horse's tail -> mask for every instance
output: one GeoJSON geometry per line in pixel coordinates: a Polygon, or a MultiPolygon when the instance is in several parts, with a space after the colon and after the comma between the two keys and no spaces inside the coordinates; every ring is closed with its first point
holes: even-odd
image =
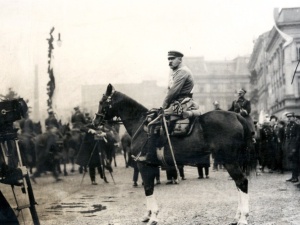
{"type": "Polygon", "coordinates": [[[237,116],[238,121],[240,122],[243,127],[244,133],[244,144],[241,150],[241,155],[240,153],[239,159],[242,168],[244,173],[245,172],[248,176],[249,175],[256,169],[257,165],[257,157],[254,144],[253,141],[253,132],[245,118],[238,114],[236,114],[237,116]]]}

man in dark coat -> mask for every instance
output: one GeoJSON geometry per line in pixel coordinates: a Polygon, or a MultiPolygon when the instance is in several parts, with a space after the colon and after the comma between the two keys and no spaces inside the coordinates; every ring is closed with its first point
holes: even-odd
{"type": "Polygon", "coordinates": [[[261,156],[261,167],[263,173],[266,166],[270,171],[271,173],[272,165],[272,155],[273,147],[272,143],[273,137],[273,130],[271,129],[269,121],[265,121],[262,126],[260,132],[261,152],[260,150],[261,156]]]}
{"type": "Polygon", "coordinates": [[[107,166],[105,161],[106,159],[111,157],[110,152],[111,154],[113,143],[114,143],[114,139],[112,134],[106,130],[96,127],[92,124],[88,124],[81,127],[81,131],[85,132],[85,136],[77,157],[76,162],[79,165],[84,167],[89,166],[89,172],[92,184],[95,185],[97,184],[95,179],[96,171],[96,167],[100,175],[100,178],[107,182],[102,166],[105,165],[109,170],[110,168],[110,161],[107,166]]]}
{"type": "Polygon", "coordinates": [[[53,127],[53,126],[57,128],[58,129],[59,129],[59,125],[58,121],[55,116],[54,113],[55,112],[51,109],[49,109],[48,112],[48,117],[45,121],[46,130],[49,127],[53,127]]]}
{"type": "Polygon", "coordinates": [[[84,114],[80,111],[79,107],[77,106],[78,107],[74,107],[75,113],[72,115],[71,120],[71,121],[73,128],[78,129],[79,129],[86,124],[87,124],[84,114]]]}
{"type": "Polygon", "coordinates": [[[292,177],[286,181],[295,183],[299,181],[298,179],[299,173],[299,151],[300,131],[300,125],[297,124],[295,120],[296,120],[295,115],[292,111],[291,113],[287,113],[286,116],[288,119],[288,123],[285,130],[285,146],[287,153],[288,158],[291,162],[292,166],[292,177]]]}
{"type": "Polygon", "coordinates": [[[251,102],[244,97],[247,92],[247,91],[242,88],[238,91],[238,99],[233,101],[231,106],[228,111],[232,111],[238,113],[244,117],[246,119],[248,126],[254,136],[255,132],[254,123],[250,115],[251,111],[251,102]]]}

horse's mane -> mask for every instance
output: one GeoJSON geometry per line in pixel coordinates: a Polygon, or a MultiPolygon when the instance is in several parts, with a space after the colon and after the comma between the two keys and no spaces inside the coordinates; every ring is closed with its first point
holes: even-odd
{"type": "Polygon", "coordinates": [[[145,112],[149,111],[148,110],[146,107],[139,103],[135,100],[125,94],[118,91],[114,91],[116,92],[114,94],[118,96],[118,98],[122,99],[125,103],[127,105],[136,106],[134,107],[140,111],[145,112]]]}

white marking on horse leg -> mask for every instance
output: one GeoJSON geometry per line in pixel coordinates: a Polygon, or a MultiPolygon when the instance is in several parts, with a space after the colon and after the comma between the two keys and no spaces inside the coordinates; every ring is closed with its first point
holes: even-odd
{"type": "Polygon", "coordinates": [[[240,219],[241,215],[241,192],[238,188],[238,205],[235,217],[233,218],[237,221],[240,219]]]}
{"type": "Polygon", "coordinates": [[[247,193],[245,193],[240,190],[239,190],[241,197],[241,214],[240,218],[238,222],[238,225],[241,225],[248,224],[247,221],[247,219],[249,215],[249,194],[247,193]]]}
{"type": "Polygon", "coordinates": [[[158,208],[157,202],[154,196],[155,195],[151,195],[146,197],[147,199],[147,207],[148,211],[150,208],[151,214],[150,219],[148,223],[148,225],[152,225],[157,224],[158,221],[157,216],[159,211],[158,208]]]}

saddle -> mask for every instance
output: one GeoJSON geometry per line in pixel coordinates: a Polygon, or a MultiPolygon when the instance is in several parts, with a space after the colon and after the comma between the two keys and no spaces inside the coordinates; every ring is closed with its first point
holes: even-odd
{"type": "Polygon", "coordinates": [[[164,113],[159,113],[159,109],[154,109],[150,110],[146,118],[146,122],[144,126],[145,131],[149,133],[153,132],[156,133],[160,130],[160,135],[165,128],[161,125],[163,124],[162,119],[163,114],[164,114],[166,118],[169,134],[171,136],[186,136],[190,134],[192,130],[194,122],[196,117],[201,115],[199,107],[192,99],[188,97],[180,101],[174,101],[170,106],[170,107],[164,110],[164,113]],[[152,129],[152,131],[149,130],[152,129]]]}

